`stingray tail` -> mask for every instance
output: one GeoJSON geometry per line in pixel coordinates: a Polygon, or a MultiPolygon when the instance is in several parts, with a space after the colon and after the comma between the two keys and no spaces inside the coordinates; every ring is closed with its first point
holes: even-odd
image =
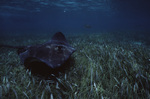
{"type": "Polygon", "coordinates": [[[17,46],[5,45],[0,45],[0,49],[1,47],[12,48],[17,49],[26,47],[24,46],[17,46]]]}
{"type": "Polygon", "coordinates": [[[17,49],[17,53],[19,54],[27,50],[27,46],[17,46],[5,45],[0,45],[0,49],[2,47],[10,48],[17,49]]]}

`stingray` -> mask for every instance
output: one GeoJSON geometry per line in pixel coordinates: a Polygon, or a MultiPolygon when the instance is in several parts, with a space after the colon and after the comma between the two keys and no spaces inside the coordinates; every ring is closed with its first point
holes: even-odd
{"type": "Polygon", "coordinates": [[[51,71],[51,70],[55,70],[57,68],[61,67],[70,57],[75,50],[76,49],[69,45],[65,37],[62,32],[58,32],[54,34],[51,40],[43,44],[27,46],[16,46],[4,45],[0,45],[0,47],[3,47],[16,48],[21,61],[27,69],[33,70],[30,72],[38,73],[38,74],[42,73],[46,73],[47,71],[48,75],[51,71]]]}

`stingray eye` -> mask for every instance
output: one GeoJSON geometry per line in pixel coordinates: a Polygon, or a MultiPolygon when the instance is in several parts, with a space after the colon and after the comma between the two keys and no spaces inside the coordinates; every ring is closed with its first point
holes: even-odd
{"type": "Polygon", "coordinates": [[[57,46],[57,49],[60,50],[61,50],[62,47],[61,46],[57,46]]]}
{"type": "Polygon", "coordinates": [[[63,50],[63,46],[56,46],[55,49],[56,51],[60,51],[63,50]]]}

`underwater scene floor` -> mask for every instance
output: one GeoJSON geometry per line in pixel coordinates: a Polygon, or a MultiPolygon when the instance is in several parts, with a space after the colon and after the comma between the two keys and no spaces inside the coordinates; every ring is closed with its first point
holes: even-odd
{"type": "MultiPolygon", "coordinates": [[[[119,33],[109,33],[75,34],[65,34],[66,38],[71,46],[73,46],[76,50],[73,54],[69,63],[66,70],[62,72],[61,70],[57,76],[51,73],[51,78],[47,79],[34,75],[32,75],[30,71],[26,69],[20,61],[15,49],[5,48],[0,48],[0,99],[62,99],[134,99],[150,99],[150,47],[149,42],[147,42],[148,39],[141,36],[132,35],[118,32],[119,33]]],[[[51,34],[40,35],[34,36],[28,35],[24,36],[18,35],[8,35],[0,38],[0,44],[15,45],[34,45],[43,43],[51,39],[51,34]]]]}

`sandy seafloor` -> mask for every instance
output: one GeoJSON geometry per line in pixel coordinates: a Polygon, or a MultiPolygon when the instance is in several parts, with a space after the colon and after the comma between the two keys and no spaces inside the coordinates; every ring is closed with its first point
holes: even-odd
{"type": "MultiPolygon", "coordinates": [[[[48,99],[48,98],[55,99],[101,99],[121,99],[133,99],[131,98],[140,99],[150,99],[150,46],[148,37],[137,36],[136,32],[131,34],[130,32],[100,32],[98,33],[93,33],[89,34],[83,33],[64,33],[68,41],[76,50],[71,57],[72,59],[69,65],[67,70],[59,73],[59,76],[55,77],[55,80],[51,79],[45,79],[32,75],[31,72],[25,69],[18,56],[15,49],[5,48],[0,48],[0,99],[5,99],[9,98],[14,99],[31,99],[35,98],[48,99]]],[[[40,34],[15,34],[11,34],[4,35],[0,37],[0,44],[4,44],[17,46],[41,44],[51,39],[53,33],[51,34],[46,33],[40,34]]]]}

